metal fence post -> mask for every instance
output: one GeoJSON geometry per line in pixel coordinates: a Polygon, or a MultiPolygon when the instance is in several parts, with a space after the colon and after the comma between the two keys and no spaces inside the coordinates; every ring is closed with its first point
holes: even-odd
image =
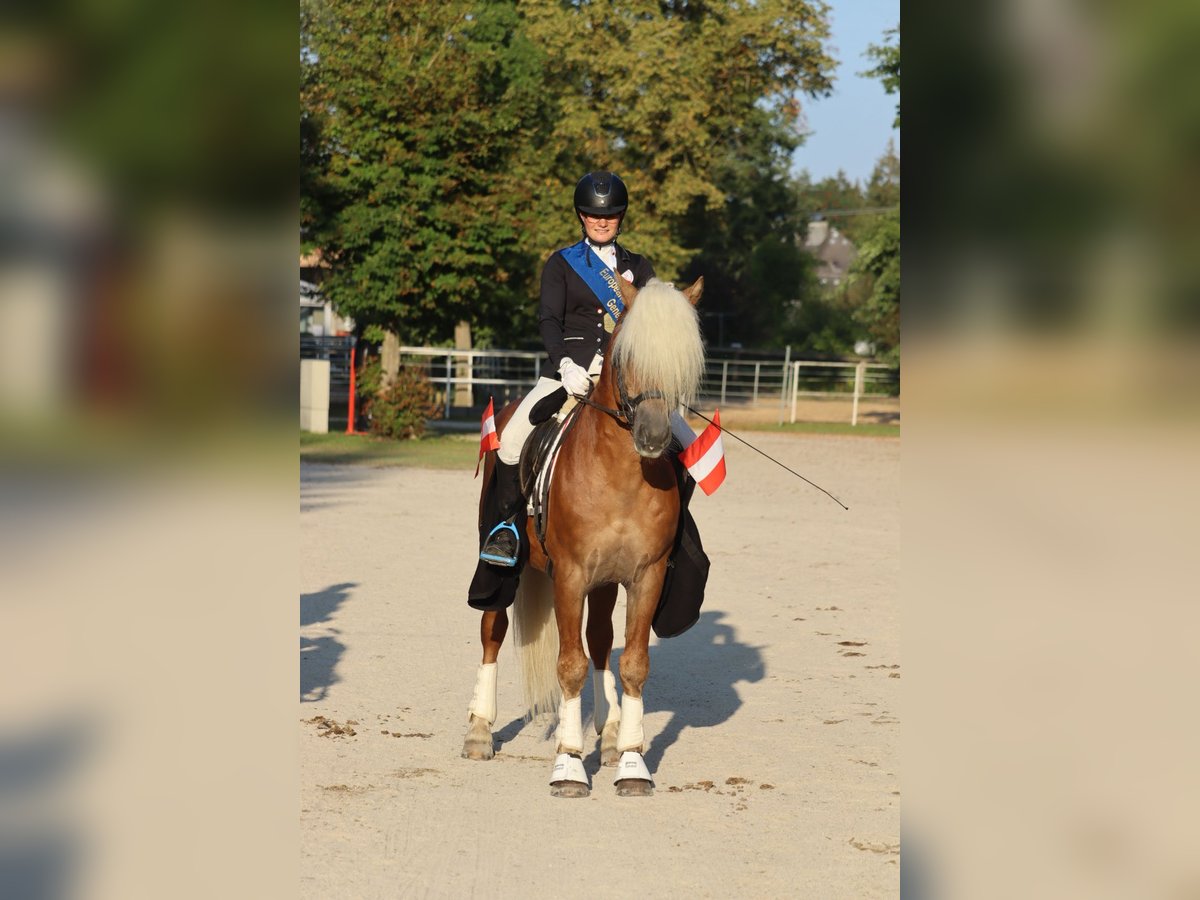
{"type": "Polygon", "coordinates": [[[862,393],[865,363],[859,362],[856,367],[855,372],[855,377],[851,424],[853,428],[857,424],[859,400],[862,393]]]}
{"type": "Polygon", "coordinates": [[[728,360],[724,360],[722,366],[721,400],[721,405],[725,405],[728,369],[728,360]]]}
{"type": "Polygon", "coordinates": [[[757,406],[757,399],[761,366],[761,362],[756,362],[755,367],[754,382],[752,396],[752,405],[757,406]]]}
{"type": "Polygon", "coordinates": [[[796,409],[798,393],[798,384],[801,361],[792,362],[791,377],[791,409],[790,422],[795,424],[796,418],[796,409]]]}
{"type": "Polygon", "coordinates": [[[785,356],[781,371],[781,381],[780,402],[779,419],[778,424],[782,425],[784,421],[787,399],[788,379],[791,349],[790,345],[786,345],[785,356]]]}

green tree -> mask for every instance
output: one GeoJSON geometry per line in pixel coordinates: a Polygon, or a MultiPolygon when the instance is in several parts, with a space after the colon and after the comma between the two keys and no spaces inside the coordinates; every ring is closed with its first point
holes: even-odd
{"type": "MultiPolygon", "coordinates": [[[[871,219],[864,231],[852,272],[851,290],[862,297],[854,314],[856,321],[865,328],[875,344],[876,354],[885,360],[898,363],[900,351],[900,284],[901,280],[899,195],[900,191],[900,165],[893,146],[890,142],[887,151],[877,164],[868,189],[869,198],[881,201],[895,200],[896,208],[871,219]]],[[[895,45],[872,46],[867,53],[879,62],[868,74],[880,77],[888,94],[899,93],[900,51],[898,28],[885,33],[885,37],[896,36],[895,45]]],[[[899,103],[895,123],[899,126],[899,103]]],[[[892,205],[880,201],[879,206],[892,205]]]]}
{"type": "Polygon", "coordinates": [[[875,345],[877,356],[889,362],[898,362],[900,345],[900,221],[898,210],[882,215],[860,247],[852,271],[852,287],[864,289],[864,298],[854,313],[855,320],[864,327],[875,345]]]}
{"type": "Polygon", "coordinates": [[[900,160],[893,141],[890,139],[883,155],[878,159],[866,186],[864,194],[865,206],[869,208],[887,208],[898,206],[900,202],[900,160]]]}
{"type": "MultiPolygon", "coordinates": [[[[581,234],[569,201],[579,175],[603,167],[619,172],[629,185],[632,203],[623,230],[631,247],[650,257],[662,277],[673,280],[687,267],[710,278],[721,268],[739,273],[729,291],[748,285],[752,271],[775,275],[796,231],[784,160],[799,139],[797,94],[827,94],[833,61],[825,51],[827,7],[819,0],[718,0],[701,4],[682,0],[502,0],[420,0],[372,8],[355,0],[306,0],[302,12],[302,219],[306,246],[320,246],[334,269],[327,290],[342,311],[413,341],[447,339],[460,318],[492,331],[500,341],[531,335],[538,274],[545,257],[581,234]]],[[[783,291],[772,285],[763,296],[776,308],[783,291]]]]}
{"type": "Polygon", "coordinates": [[[514,2],[413,1],[378,6],[350,0],[310,0],[302,6],[301,150],[302,154],[302,237],[306,245],[320,247],[332,268],[324,289],[341,311],[374,330],[395,332],[406,342],[437,342],[449,337],[460,319],[510,332],[529,324],[528,283],[538,250],[528,238],[536,212],[523,186],[538,169],[549,120],[540,101],[545,81],[540,53],[523,37],[514,2]]]}
{"type": "Polygon", "coordinates": [[[526,0],[521,7],[532,39],[546,55],[548,68],[556,73],[558,115],[554,129],[563,188],[589,168],[609,167],[623,174],[633,199],[627,226],[632,244],[651,258],[662,276],[676,278],[700,248],[688,220],[700,211],[722,216],[734,191],[722,182],[728,168],[751,155],[769,166],[759,176],[769,181],[775,174],[759,145],[765,140],[776,148],[795,144],[799,111],[794,94],[828,94],[833,61],[824,50],[827,8],[818,0],[764,0],[751,4],[727,0],[699,3],[682,0],[593,0],[585,3],[556,0],[526,0]]]}
{"type": "MultiPolygon", "coordinates": [[[[887,94],[900,94],[900,35],[899,28],[884,31],[885,42],[880,45],[869,45],[866,55],[876,61],[876,66],[862,74],[879,78],[887,94]],[[894,37],[895,43],[889,42],[894,37]]],[[[900,128],[900,104],[898,99],[893,127],[900,128]]]]}

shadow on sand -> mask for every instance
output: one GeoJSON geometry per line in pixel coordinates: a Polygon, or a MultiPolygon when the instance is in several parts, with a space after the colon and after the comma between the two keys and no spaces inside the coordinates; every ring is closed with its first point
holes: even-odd
{"type": "MultiPolygon", "coordinates": [[[[312,702],[324,699],[330,686],[338,680],[335,669],[345,649],[344,645],[330,634],[312,637],[302,635],[300,639],[300,680],[301,702],[312,702]]],[[[357,584],[353,583],[339,583],[318,592],[300,595],[300,627],[304,628],[329,622],[357,584]]]]}
{"type": "MultiPolygon", "coordinates": [[[[705,611],[689,631],[651,647],[651,671],[646,690],[646,713],[668,711],[671,715],[665,727],[652,737],[645,760],[652,773],[657,771],[668,749],[678,741],[685,729],[714,727],[728,721],[743,703],[735,687],[742,682],[755,683],[764,677],[765,667],[760,647],[740,642],[733,627],[720,621],[727,615],[721,611],[705,611]]],[[[525,718],[515,718],[492,732],[498,750],[531,724],[525,718]]],[[[586,739],[594,735],[592,686],[590,675],[583,692],[582,714],[586,739]]],[[[546,719],[531,723],[541,740],[552,739],[556,722],[546,719]]],[[[593,773],[601,770],[598,744],[584,759],[585,768],[593,773]]],[[[610,669],[617,674],[620,648],[611,654],[610,669]]]]}
{"type": "Polygon", "coordinates": [[[667,750],[677,741],[686,728],[707,728],[725,723],[743,704],[735,686],[742,682],[755,683],[764,677],[765,667],[760,647],[740,642],[733,627],[720,621],[727,615],[721,611],[703,612],[698,622],[687,632],[675,638],[668,639],[651,648],[651,670],[646,693],[646,711],[668,711],[672,714],[665,727],[651,739],[645,760],[652,773],[657,771],[667,750]]]}
{"type": "MultiPolygon", "coordinates": [[[[695,625],[685,633],[650,647],[650,675],[646,686],[645,713],[667,711],[672,714],[665,727],[651,738],[645,760],[652,773],[657,771],[668,749],[674,745],[686,728],[703,728],[717,726],[728,720],[743,704],[735,686],[741,682],[756,682],[764,678],[765,668],[760,647],[740,642],[733,627],[720,621],[727,615],[721,611],[703,612],[695,625]]],[[[594,729],[589,720],[595,707],[589,684],[584,693],[583,715],[586,729],[594,729]]],[[[600,763],[598,747],[584,760],[589,772],[599,770],[600,763]]],[[[615,673],[619,672],[619,650],[613,650],[609,668],[615,673]]]]}

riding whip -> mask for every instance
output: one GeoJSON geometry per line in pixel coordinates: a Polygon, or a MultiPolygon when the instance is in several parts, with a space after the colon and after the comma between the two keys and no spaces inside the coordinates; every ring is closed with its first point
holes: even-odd
{"type": "Polygon", "coordinates": [[[845,510],[850,509],[844,503],[829,491],[770,456],[736,434],[691,407],[687,406],[688,411],[716,427],[723,433],[728,434],[785,470],[826,494],[845,510]]]}

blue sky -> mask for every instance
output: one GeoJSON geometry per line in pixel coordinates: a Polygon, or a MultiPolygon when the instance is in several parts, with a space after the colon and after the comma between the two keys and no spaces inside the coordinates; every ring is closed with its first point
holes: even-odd
{"type": "Polygon", "coordinates": [[[886,95],[878,79],[861,77],[857,73],[872,67],[874,63],[863,55],[869,44],[883,44],[885,30],[897,27],[900,15],[899,0],[830,0],[831,54],[839,63],[835,71],[834,92],[830,97],[813,100],[803,97],[801,101],[811,134],[793,156],[794,170],[807,169],[814,180],[834,175],[842,168],[850,180],[867,181],[876,161],[885,151],[889,137],[894,139],[898,152],[900,147],[899,131],[892,127],[898,97],[886,95]]]}

